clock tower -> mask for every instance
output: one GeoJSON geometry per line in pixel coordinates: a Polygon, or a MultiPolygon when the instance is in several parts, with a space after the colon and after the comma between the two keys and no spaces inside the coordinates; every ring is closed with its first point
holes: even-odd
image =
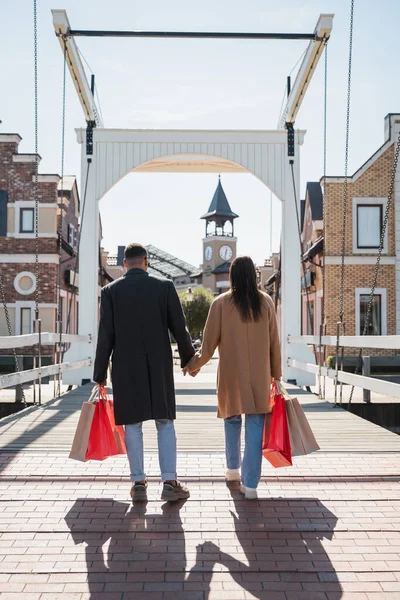
{"type": "Polygon", "coordinates": [[[237,239],[234,235],[234,221],[238,216],[231,209],[222,186],[220,176],[218,184],[207,213],[201,217],[206,223],[205,237],[203,240],[203,277],[202,282],[204,287],[211,290],[216,295],[224,292],[228,290],[230,286],[229,281],[229,271],[231,262],[236,256],[236,249],[237,239]]]}

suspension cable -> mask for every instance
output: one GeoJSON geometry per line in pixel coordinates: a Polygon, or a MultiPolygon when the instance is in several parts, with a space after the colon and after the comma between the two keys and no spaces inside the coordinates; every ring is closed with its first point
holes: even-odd
{"type": "MultiPolygon", "coordinates": [[[[342,213],[343,211],[342,222],[341,257],[340,276],[339,307],[339,321],[337,326],[336,345],[336,357],[335,394],[335,407],[337,399],[337,385],[339,342],[340,333],[344,331],[344,288],[345,266],[346,240],[347,211],[348,189],[348,168],[349,146],[350,118],[351,96],[352,70],[353,31],[354,27],[354,0],[351,0],[350,16],[349,39],[348,77],[347,86],[346,121],[345,148],[344,173],[343,198],[342,213]]],[[[341,366],[343,367],[344,350],[342,347],[341,356],[341,366]]],[[[342,382],[340,385],[340,399],[342,403],[342,382]]]]}
{"type": "MultiPolygon", "coordinates": [[[[77,271],[78,266],[79,268],[79,256],[81,240],[81,237],[84,220],[86,201],[88,183],[90,167],[92,160],[89,156],[87,159],[87,166],[84,193],[82,204],[82,210],[79,229],[77,246],[75,262],[75,267],[73,276],[72,287],[74,290],[77,271]]],[[[69,302],[67,322],[66,325],[66,333],[69,333],[71,314],[72,306],[72,302],[74,295],[73,291],[72,291],[69,302]]]]}
{"type": "MultiPolygon", "coordinates": [[[[0,273],[0,294],[7,325],[8,335],[12,338],[13,334],[8,308],[6,301],[5,295],[3,278],[0,273]]],[[[15,372],[20,373],[20,367],[17,355],[16,349],[13,347],[13,353],[15,365],[15,372]]],[[[27,405],[24,389],[22,384],[17,384],[16,389],[19,387],[21,394],[22,401],[25,408],[27,405]]]]}
{"type": "Polygon", "coordinates": [[[39,238],[38,234],[39,222],[38,171],[38,62],[37,9],[37,0],[33,0],[34,39],[34,143],[35,161],[34,184],[35,219],[35,266],[36,282],[35,305],[35,319],[39,319],[39,238]]]}
{"type": "Polygon", "coordinates": [[[349,52],[348,67],[347,105],[346,108],[346,124],[345,147],[344,175],[343,198],[342,241],[341,265],[340,286],[340,302],[339,317],[341,322],[343,322],[344,314],[344,282],[346,239],[347,210],[348,188],[348,168],[349,146],[350,118],[351,96],[352,64],[353,35],[354,15],[354,0],[351,0],[350,27],[349,52]]]}
{"type": "Polygon", "coordinates": [[[322,252],[323,256],[322,269],[322,288],[321,311],[320,336],[319,345],[319,398],[321,399],[325,397],[325,382],[324,385],[324,389],[322,389],[322,366],[324,361],[325,355],[322,350],[322,337],[326,328],[325,319],[325,289],[326,275],[325,266],[326,244],[326,229],[325,225],[326,221],[326,184],[327,162],[327,96],[328,74],[328,41],[325,45],[324,68],[324,97],[323,120],[323,204],[322,208],[323,216],[323,245],[322,252]]]}
{"type": "MultiPolygon", "coordinates": [[[[395,149],[394,162],[391,175],[385,212],[380,238],[377,260],[375,265],[373,279],[370,290],[364,326],[362,334],[363,336],[367,335],[371,321],[373,300],[378,277],[385,240],[390,211],[393,199],[395,185],[395,181],[400,151],[400,132],[399,134],[395,149]]],[[[361,348],[359,352],[355,373],[358,374],[361,369],[362,363],[362,356],[364,348],[361,348]]],[[[349,405],[352,401],[355,387],[353,384],[349,398],[349,405]]]]}
{"type": "MultiPolygon", "coordinates": [[[[293,194],[295,205],[296,216],[298,233],[300,249],[300,254],[302,269],[304,285],[306,293],[306,297],[308,317],[311,326],[312,323],[312,316],[310,304],[308,288],[306,278],[305,262],[303,258],[302,244],[301,235],[302,233],[301,228],[301,224],[298,201],[295,181],[294,166],[294,160],[291,159],[289,162],[291,169],[293,189],[293,194]]],[[[313,343],[313,349],[314,355],[316,358],[316,347],[313,343]]]]}
{"type": "MultiPolygon", "coordinates": [[[[37,23],[37,0],[33,0],[33,18],[34,40],[34,146],[35,158],[34,181],[34,200],[35,210],[34,208],[35,220],[34,228],[35,234],[35,277],[36,281],[35,298],[35,316],[34,320],[35,326],[34,328],[39,337],[38,344],[34,352],[34,368],[38,367],[39,371],[38,378],[38,404],[41,405],[41,322],[39,312],[39,218],[39,196],[38,173],[39,156],[38,155],[38,46],[37,23]]],[[[33,383],[34,401],[36,404],[36,382],[33,383]]]]}
{"type": "Polygon", "coordinates": [[[58,243],[59,259],[57,293],[58,291],[57,313],[58,331],[59,335],[58,350],[58,363],[59,367],[58,371],[57,394],[58,398],[61,394],[61,375],[62,353],[62,299],[61,295],[62,279],[62,252],[63,230],[63,206],[64,200],[63,196],[64,186],[64,173],[65,151],[65,125],[66,103],[66,81],[67,49],[66,40],[64,36],[63,41],[63,53],[64,57],[63,64],[62,113],[61,149],[61,171],[60,208],[60,212],[58,236],[58,243]]]}

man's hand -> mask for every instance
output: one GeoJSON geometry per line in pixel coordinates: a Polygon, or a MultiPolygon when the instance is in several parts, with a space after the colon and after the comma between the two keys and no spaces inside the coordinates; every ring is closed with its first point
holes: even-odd
{"type": "Polygon", "coordinates": [[[105,382],[95,382],[98,387],[106,387],[107,385],[107,380],[103,381],[105,382]]]}
{"type": "Polygon", "coordinates": [[[183,368],[183,374],[185,377],[187,373],[193,377],[194,377],[199,373],[200,369],[190,371],[190,370],[187,366],[183,368]]]}

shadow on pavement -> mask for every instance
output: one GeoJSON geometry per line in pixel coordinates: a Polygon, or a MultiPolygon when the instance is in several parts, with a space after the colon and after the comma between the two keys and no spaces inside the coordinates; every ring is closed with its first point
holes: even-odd
{"type": "Polygon", "coordinates": [[[65,518],[75,544],[84,544],[90,600],[104,599],[106,593],[123,593],[124,598],[144,598],[152,593],[167,593],[168,597],[191,600],[208,600],[211,590],[215,596],[218,591],[212,584],[213,573],[225,571],[227,582],[261,600],[266,600],[275,593],[308,592],[314,597],[317,588],[326,584],[335,600],[342,598],[341,587],[333,566],[323,545],[323,539],[332,539],[337,519],[317,498],[286,498],[246,501],[236,488],[231,490],[233,508],[219,514],[232,517],[232,528],[227,528],[236,534],[225,541],[227,550],[221,548],[225,535],[219,537],[218,526],[207,526],[208,533],[201,533],[200,515],[194,516],[189,504],[162,504],[151,502],[131,505],[110,499],[82,498],[77,500],[65,518]],[[186,517],[182,522],[181,512],[186,517]]]}

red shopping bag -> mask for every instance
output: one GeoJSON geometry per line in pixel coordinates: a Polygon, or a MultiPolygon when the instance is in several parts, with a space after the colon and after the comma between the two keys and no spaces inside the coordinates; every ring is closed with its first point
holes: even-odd
{"type": "Polygon", "coordinates": [[[118,450],[118,454],[127,454],[125,443],[125,433],[123,425],[116,425],[114,415],[113,400],[108,396],[106,388],[104,386],[100,386],[99,391],[99,397],[105,401],[105,405],[106,409],[113,431],[114,436],[117,446],[118,450]]]}
{"type": "Polygon", "coordinates": [[[123,453],[127,453],[123,439],[123,427],[115,425],[112,401],[108,398],[105,388],[100,387],[99,392],[99,399],[96,403],[88,442],[88,446],[86,454],[86,460],[103,460],[108,457],[123,453]]]}
{"type": "Polygon", "coordinates": [[[266,415],[263,436],[262,452],[264,457],[276,468],[290,466],[292,465],[292,460],[288,422],[285,399],[274,383],[271,390],[271,399],[272,413],[266,415]]]}

